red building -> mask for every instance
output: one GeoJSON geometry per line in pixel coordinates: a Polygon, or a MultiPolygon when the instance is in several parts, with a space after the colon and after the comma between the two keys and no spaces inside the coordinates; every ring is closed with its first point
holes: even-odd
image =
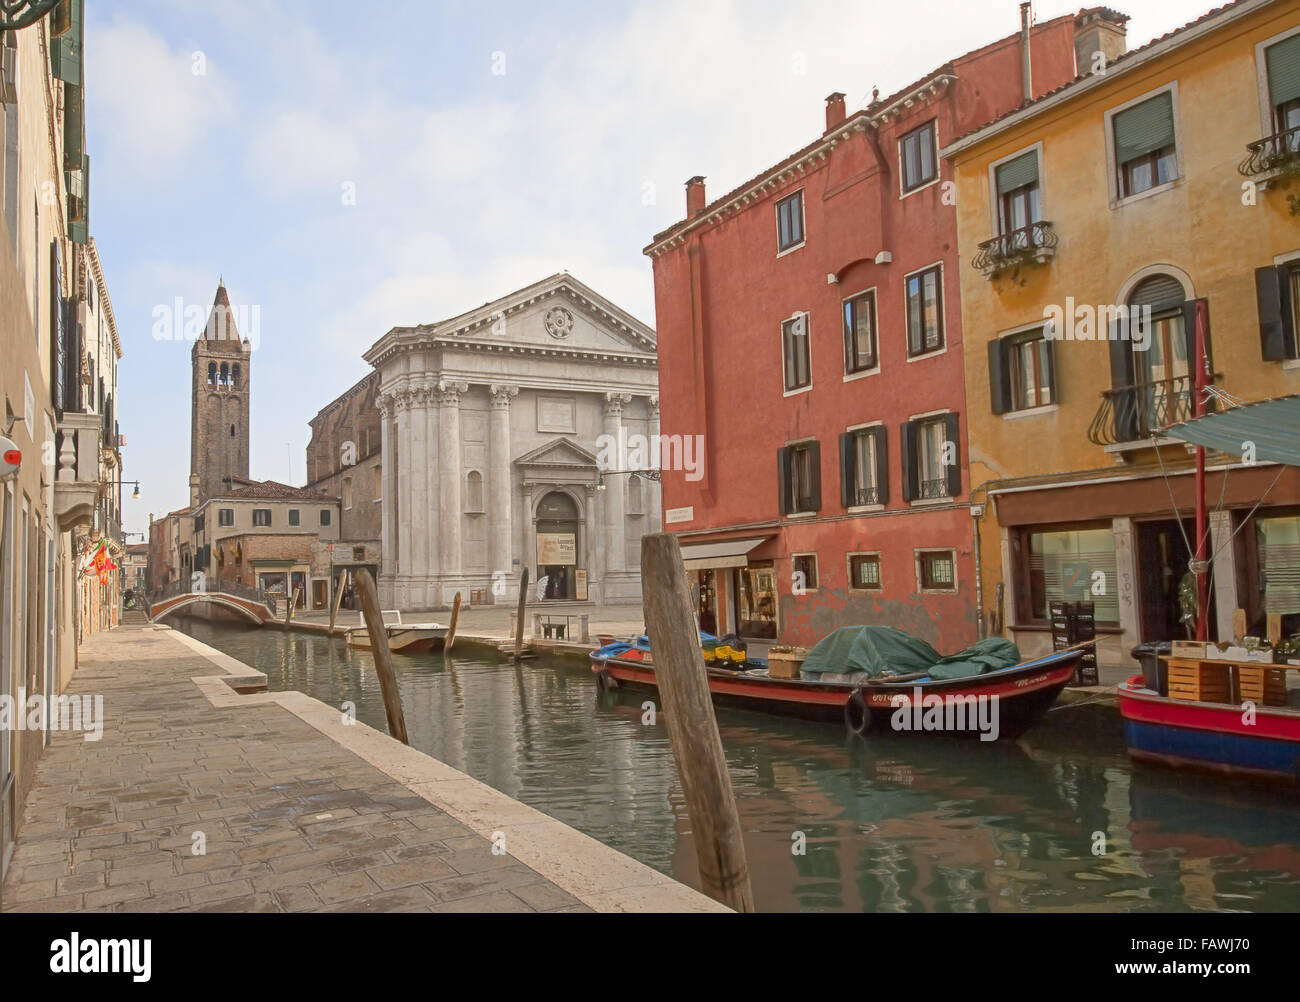
{"type": "Polygon", "coordinates": [[[842,93],[829,96],[823,136],[712,204],[699,177],[687,182],[687,217],[656,237],[644,251],[653,259],[659,344],[662,435],[666,436],[663,480],[665,529],[679,534],[688,570],[698,575],[702,629],[807,644],[838,626],[866,623],[896,626],[948,651],[977,640],[972,523],[965,469],[965,403],[958,268],[971,249],[959,254],[952,185],[938,148],[1085,71],[1126,19],[1103,8],[1029,26],[1026,3],[1020,32],[954,60],[897,93],[848,115],[842,93]],[[684,453],[676,436],[696,436],[702,467],[675,471],[671,459],[684,453]]]}

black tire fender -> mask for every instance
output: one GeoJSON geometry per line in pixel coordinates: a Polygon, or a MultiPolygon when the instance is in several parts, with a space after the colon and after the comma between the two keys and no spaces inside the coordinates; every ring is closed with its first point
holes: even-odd
{"type": "Polygon", "coordinates": [[[844,712],[846,725],[851,734],[860,737],[864,737],[872,731],[873,727],[872,715],[869,709],[861,688],[856,688],[845,703],[844,712]]]}

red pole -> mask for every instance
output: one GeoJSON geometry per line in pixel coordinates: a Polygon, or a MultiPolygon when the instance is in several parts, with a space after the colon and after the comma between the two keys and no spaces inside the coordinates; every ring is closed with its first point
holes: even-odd
{"type": "MultiPolygon", "coordinates": [[[[1197,641],[1208,642],[1209,579],[1206,564],[1208,558],[1208,515],[1205,496],[1206,482],[1206,454],[1204,446],[1198,446],[1195,453],[1196,467],[1196,551],[1198,603],[1197,641]]],[[[1206,415],[1205,390],[1208,380],[1206,352],[1206,307],[1203,301],[1197,300],[1195,310],[1195,350],[1193,384],[1193,414],[1198,418],[1206,415]]]]}

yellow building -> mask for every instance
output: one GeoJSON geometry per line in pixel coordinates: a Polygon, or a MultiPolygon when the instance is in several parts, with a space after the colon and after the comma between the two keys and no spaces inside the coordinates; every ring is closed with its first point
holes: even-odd
{"type": "MultiPolygon", "coordinates": [[[[1193,415],[1198,302],[1219,407],[1300,392],[1300,215],[1300,112],[1300,0],[1238,0],[1136,50],[1125,51],[1122,33],[1098,18],[1093,59],[1080,52],[1080,79],[945,147],[957,177],[970,467],[980,552],[980,606],[1030,655],[1049,646],[1051,601],[1093,601],[1103,664],[1135,666],[1127,654],[1137,642],[1184,638],[1178,591],[1195,549],[1193,455],[1160,431],[1193,415]]],[[[1249,633],[1263,633],[1269,612],[1281,614],[1286,632],[1300,632],[1300,470],[1255,462],[1246,442],[1241,455],[1209,455],[1211,637],[1231,637],[1234,609],[1246,609],[1249,633]]]]}

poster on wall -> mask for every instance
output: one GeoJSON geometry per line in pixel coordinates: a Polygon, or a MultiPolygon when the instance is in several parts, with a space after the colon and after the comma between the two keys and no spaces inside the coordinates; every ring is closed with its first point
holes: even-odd
{"type": "Polygon", "coordinates": [[[537,563],[539,567],[550,566],[576,566],[576,535],[571,533],[539,533],[537,537],[537,546],[538,552],[537,563]]]}
{"type": "Polygon", "coordinates": [[[575,573],[576,600],[582,602],[588,601],[588,571],[579,569],[575,573]]]}

